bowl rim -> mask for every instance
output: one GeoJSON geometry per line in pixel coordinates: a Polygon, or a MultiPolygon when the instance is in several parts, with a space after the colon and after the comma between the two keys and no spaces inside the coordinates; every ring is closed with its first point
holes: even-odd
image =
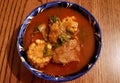
{"type": "Polygon", "coordinates": [[[99,25],[97,21],[91,13],[80,5],[76,3],[68,1],[50,1],[52,2],[48,2],[39,6],[36,8],[30,13],[28,15],[25,19],[23,23],[20,28],[17,38],[17,47],[18,53],[20,57],[22,62],[23,62],[27,69],[28,69],[35,75],[46,80],[54,81],[59,82],[61,82],[70,81],[82,76],[88,72],[95,64],[97,60],[100,55],[100,53],[102,46],[102,33],[99,25]],[[22,42],[21,38],[23,37],[29,21],[37,14],[35,14],[36,12],[39,13],[43,11],[44,10],[40,10],[43,6],[43,9],[45,5],[45,8],[47,4],[48,7],[44,9],[46,9],[50,7],[54,7],[53,6],[58,4],[59,3],[65,3],[73,5],[75,5],[79,6],[79,10],[80,9],[86,13],[87,15],[91,15],[90,16],[96,23],[98,30],[100,40],[99,43],[100,41],[98,48],[97,53],[96,51],[96,56],[95,56],[96,58],[92,64],[89,64],[88,69],[84,71],[78,73],[78,74],[71,76],[66,76],[56,77],[45,74],[32,67],[25,59],[25,58],[22,56],[26,54],[24,54],[24,49],[20,43],[21,40],[22,42]]]}

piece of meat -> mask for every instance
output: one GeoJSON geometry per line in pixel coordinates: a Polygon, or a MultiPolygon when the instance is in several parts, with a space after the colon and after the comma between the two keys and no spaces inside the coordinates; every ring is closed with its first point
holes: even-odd
{"type": "Polygon", "coordinates": [[[55,63],[59,63],[64,65],[65,64],[69,63],[73,61],[80,61],[80,60],[78,56],[80,52],[80,46],[78,41],[76,40],[78,39],[73,39],[67,42],[63,45],[55,49],[55,54],[53,55],[53,59],[55,63]]]}

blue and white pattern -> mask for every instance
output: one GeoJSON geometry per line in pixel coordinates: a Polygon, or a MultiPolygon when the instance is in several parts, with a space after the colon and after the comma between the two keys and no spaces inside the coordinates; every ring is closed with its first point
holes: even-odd
{"type": "Polygon", "coordinates": [[[64,81],[69,81],[77,78],[83,75],[91,69],[97,60],[99,56],[102,44],[102,40],[101,31],[98,23],[95,19],[87,10],[80,6],[72,2],[60,1],[52,1],[54,2],[50,2],[42,5],[33,10],[26,18],[23,23],[20,29],[17,39],[17,46],[19,55],[22,61],[29,70],[34,74],[39,77],[47,80],[56,81],[62,82],[62,81],[66,82],[64,81]],[[78,11],[79,12],[87,18],[93,27],[95,32],[94,33],[96,41],[96,49],[94,55],[91,60],[89,64],[84,68],[83,69],[83,70],[73,75],[62,77],[64,76],[59,77],[55,77],[47,75],[38,70],[34,68],[27,62],[26,58],[26,54],[24,50],[23,43],[23,37],[26,29],[28,25],[34,17],[35,16],[39,13],[43,11],[48,8],[55,7],[57,6],[68,7],[78,11]]]}

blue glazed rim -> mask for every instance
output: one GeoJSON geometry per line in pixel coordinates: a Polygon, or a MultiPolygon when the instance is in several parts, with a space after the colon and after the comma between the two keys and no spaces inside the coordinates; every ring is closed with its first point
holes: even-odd
{"type": "Polygon", "coordinates": [[[54,2],[49,2],[38,7],[33,10],[26,18],[21,26],[21,27],[18,34],[17,41],[17,46],[18,52],[22,62],[24,63],[27,68],[28,69],[34,74],[37,76],[46,80],[48,80],[60,82],[70,81],[79,77],[80,77],[88,72],[93,66],[97,60],[100,54],[101,49],[102,45],[102,34],[98,23],[91,13],[89,12],[84,8],[77,4],[72,2],[62,1],[52,1],[54,2]],[[30,23],[31,19],[39,13],[43,11],[45,9],[52,8],[50,7],[55,7],[57,6],[68,7],[78,11],[79,12],[87,18],[93,27],[94,29],[95,41],[96,45],[95,45],[96,47],[95,52],[88,65],[85,66],[81,71],[71,75],[67,76],[56,77],[45,74],[40,71],[39,71],[31,66],[27,61],[26,59],[26,55],[25,51],[23,47],[23,37],[26,30],[28,24],[30,23]]]}

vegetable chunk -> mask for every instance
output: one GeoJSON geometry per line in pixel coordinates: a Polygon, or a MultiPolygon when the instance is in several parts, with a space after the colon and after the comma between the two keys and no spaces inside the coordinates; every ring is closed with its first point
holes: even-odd
{"type": "Polygon", "coordinates": [[[38,68],[42,68],[46,66],[49,62],[52,57],[50,56],[48,56],[44,57],[43,53],[46,43],[44,40],[40,40],[38,39],[34,42],[36,43],[31,43],[27,52],[28,59],[32,65],[33,65],[38,68]]]}

